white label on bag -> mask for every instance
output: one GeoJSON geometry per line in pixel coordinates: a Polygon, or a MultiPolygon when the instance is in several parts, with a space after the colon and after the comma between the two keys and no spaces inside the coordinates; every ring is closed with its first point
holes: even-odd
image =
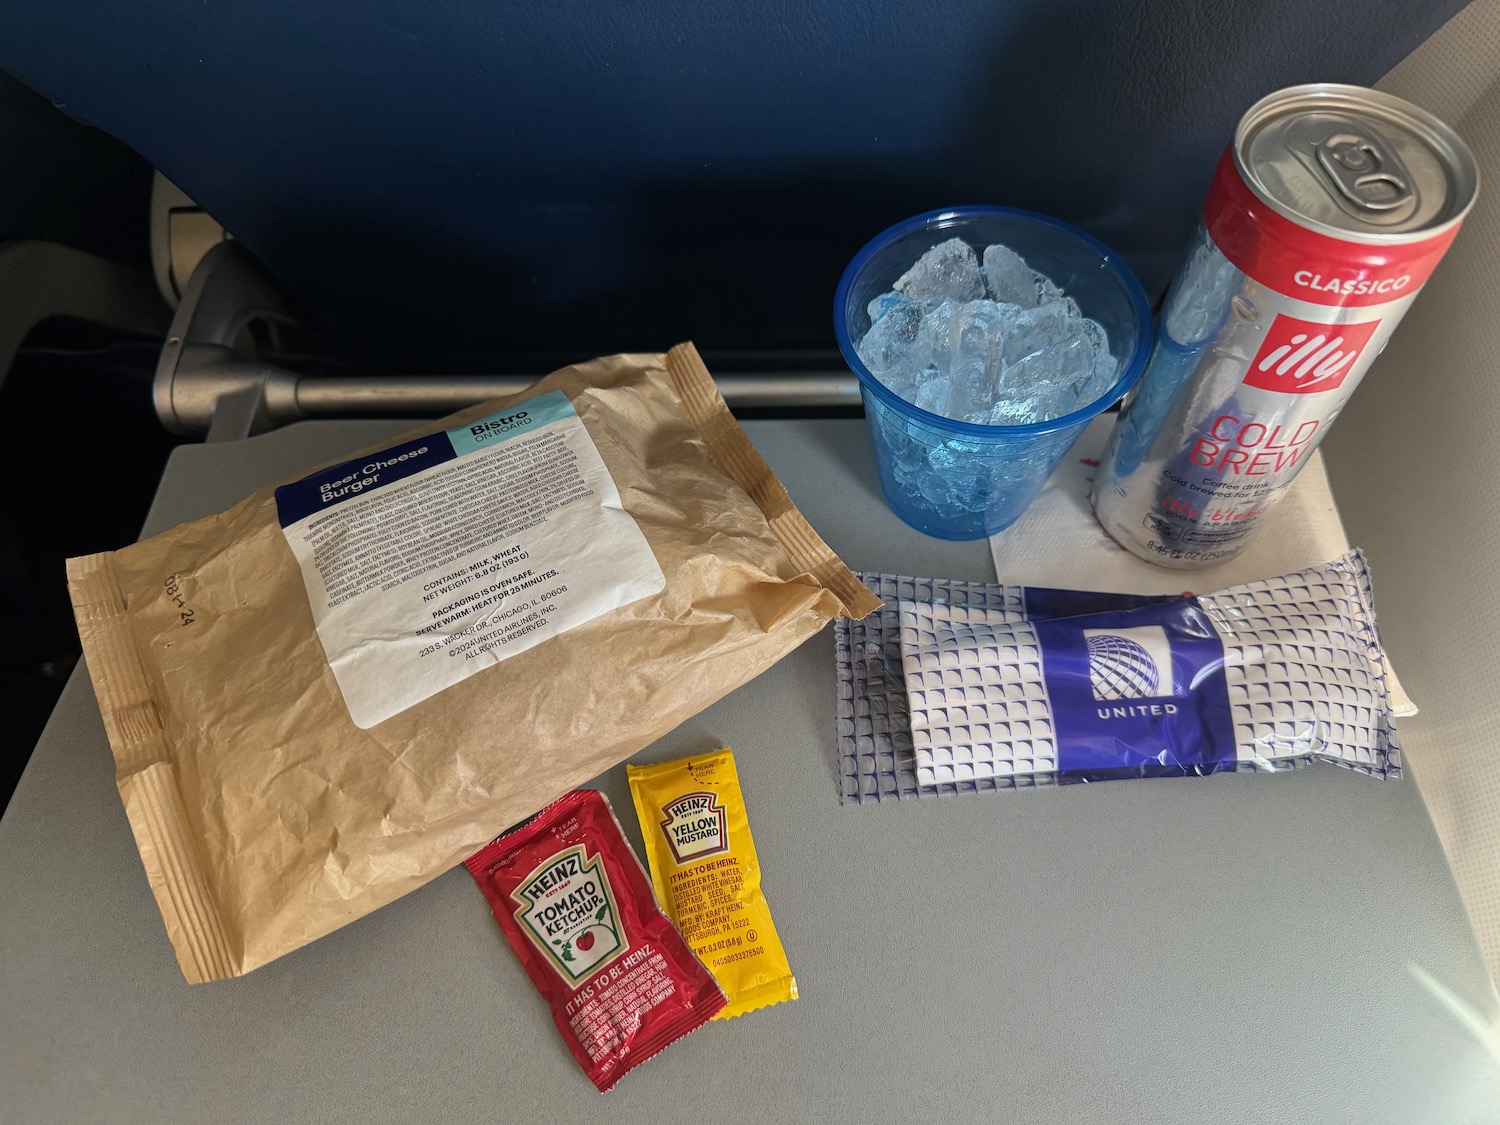
{"type": "Polygon", "coordinates": [[[381,452],[329,467],[275,491],[280,523],[303,576],[318,634],[354,723],[367,729],[475,673],[614,609],[664,590],[665,577],[636,521],[623,508],[614,481],[566,394],[554,391],[456,429],[412,439],[381,452]]]}

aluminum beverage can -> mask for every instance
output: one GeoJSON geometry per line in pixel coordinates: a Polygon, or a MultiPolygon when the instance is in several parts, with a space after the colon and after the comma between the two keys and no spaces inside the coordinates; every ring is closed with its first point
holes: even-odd
{"type": "Polygon", "coordinates": [[[1345,85],[1317,84],[1284,89],[1261,100],[1244,114],[1215,172],[1196,235],[1164,303],[1149,367],[1121,410],[1096,475],[1091,502],[1103,527],[1120,545],[1157,564],[1185,569],[1215,565],[1237,554],[1257,532],[1323,437],[1448,248],[1478,193],[1478,167],[1463,140],[1433,115],[1383,92],[1345,85]]]}

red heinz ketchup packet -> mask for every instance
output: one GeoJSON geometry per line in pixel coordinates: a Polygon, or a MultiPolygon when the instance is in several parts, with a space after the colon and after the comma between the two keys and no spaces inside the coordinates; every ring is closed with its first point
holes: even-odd
{"type": "Polygon", "coordinates": [[[601,1092],[609,1091],[624,1074],[713,1017],[727,1004],[724,993],[659,907],[642,866],[626,840],[605,796],[594,790],[574,790],[546,808],[533,821],[493,841],[466,862],[535,986],[549,1002],[556,1024],[576,1059],[601,1092]]]}

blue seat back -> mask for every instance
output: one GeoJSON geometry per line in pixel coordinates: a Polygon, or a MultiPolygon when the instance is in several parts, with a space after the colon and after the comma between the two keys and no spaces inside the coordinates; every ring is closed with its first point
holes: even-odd
{"type": "Polygon", "coordinates": [[[829,347],[833,287],[844,264],[875,231],[913,212],[955,203],[1005,203],[1045,211],[1079,224],[1122,251],[1154,294],[1168,281],[1216,157],[1241,110],[1266,91],[1303,80],[1373,82],[1461,6],[1458,0],[1276,0],[1214,4],[1193,0],[974,0],[916,3],[893,0],[557,0],[543,5],[490,0],[367,0],[359,4],[146,0],[118,6],[55,0],[0,11],[0,64],[141,153],[242,238],[342,347],[393,361],[479,350],[653,350],[690,336],[706,348],[829,347]]]}

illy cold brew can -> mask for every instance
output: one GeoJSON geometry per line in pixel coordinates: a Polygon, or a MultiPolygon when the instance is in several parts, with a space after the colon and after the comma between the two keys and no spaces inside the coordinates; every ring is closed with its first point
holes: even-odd
{"type": "Polygon", "coordinates": [[[1251,539],[1327,431],[1452,241],[1476,196],[1479,175],[1472,154],[1456,134],[1434,116],[1398,98],[1360,87],[1322,84],[1288,88],[1262,99],[1244,115],[1214,174],[1198,231],[1164,304],[1150,365],[1120,414],[1096,476],[1092,500],[1100,523],[1117,542],[1145,559],[1179,569],[1211,566],[1236,555],[1251,539]]]}

